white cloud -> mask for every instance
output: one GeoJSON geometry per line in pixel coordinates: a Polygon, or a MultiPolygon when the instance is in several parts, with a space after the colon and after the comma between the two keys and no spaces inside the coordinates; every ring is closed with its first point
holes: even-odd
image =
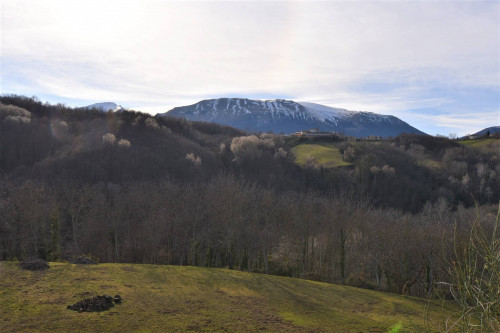
{"type": "Polygon", "coordinates": [[[476,132],[487,127],[489,127],[493,124],[498,124],[500,120],[499,116],[500,114],[500,110],[496,110],[493,112],[473,113],[453,114],[437,115],[433,115],[425,116],[428,120],[434,122],[439,126],[456,129],[457,128],[466,131],[476,132]]]}

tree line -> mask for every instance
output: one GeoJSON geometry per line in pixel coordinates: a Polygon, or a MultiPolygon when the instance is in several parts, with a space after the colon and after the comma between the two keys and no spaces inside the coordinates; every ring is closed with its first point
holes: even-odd
{"type": "MultiPolygon", "coordinates": [[[[447,273],[453,260],[457,260],[456,246],[466,246],[471,223],[476,217],[476,210],[460,207],[453,211],[445,200],[427,204],[419,214],[413,214],[393,209],[375,208],[366,198],[343,194],[326,196],[316,193],[276,192],[262,187],[255,183],[232,175],[222,174],[207,182],[180,183],[170,179],[152,182],[79,184],[63,182],[51,184],[30,180],[1,180],[0,185],[0,260],[10,260],[34,256],[53,261],[67,260],[78,254],[88,254],[104,262],[120,262],[218,267],[304,278],[422,296],[432,293],[436,282],[451,281],[447,273]]],[[[492,230],[495,218],[495,206],[481,206],[481,222],[486,231],[492,230]]]]}

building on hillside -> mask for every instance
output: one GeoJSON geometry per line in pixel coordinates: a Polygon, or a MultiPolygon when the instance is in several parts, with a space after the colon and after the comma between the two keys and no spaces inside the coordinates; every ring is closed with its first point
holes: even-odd
{"type": "Polygon", "coordinates": [[[307,130],[291,133],[292,136],[296,136],[303,137],[301,136],[308,137],[326,137],[337,136],[339,135],[335,132],[322,132],[317,129],[318,128],[315,128],[307,130]]]}

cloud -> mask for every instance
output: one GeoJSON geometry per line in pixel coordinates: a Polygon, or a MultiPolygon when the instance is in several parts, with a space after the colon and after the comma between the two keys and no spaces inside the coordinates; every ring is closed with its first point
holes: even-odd
{"type": "Polygon", "coordinates": [[[436,123],[439,126],[454,129],[459,129],[463,131],[471,131],[471,133],[476,132],[485,128],[485,127],[489,127],[493,124],[498,124],[499,120],[500,110],[494,110],[494,112],[473,113],[453,114],[436,115],[422,116],[432,122],[436,123]]]}
{"type": "MultiPolygon", "coordinates": [[[[2,91],[35,94],[48,94],[76,100],[86,99],[94,101],[113,100],[127,106],[144,106],[148,110],[167,109],[215,96],[280,96],[312,101],[323,101],[328,105],[387,113],[401,114],[412,109],[449,107],[460,100],[450,92],[441,96],[436,90],[446,87],[451,91],[458,89],[480,89],[498,95],[500,57],[499,4],[494,2],[178,2],[152,1],[39,1],[7,0],[2,2],[2,91]]],[[[498,99],[487,106],[491,110],[499,110],[498,99]]]]}

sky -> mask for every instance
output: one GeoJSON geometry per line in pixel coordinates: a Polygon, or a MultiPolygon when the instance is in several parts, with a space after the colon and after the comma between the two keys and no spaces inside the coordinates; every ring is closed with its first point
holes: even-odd
{"type": "Polygon", "coordinates": [[[82,106],[98,102],[112,101],[125,107],[150,113],[165,112],[174,107],[193,104],[201,100],[222,97],[241,97],[259,99],[280,98],[311,102],[335,107],[394,115],[428,134],[463,135],[491,126],[500,125],[500,1],[494,1],[258,1],[216,1],[179,2],[142,0],[134,1],[1,0],[0,93],[34,96],[45,102],[82,106]]]}

